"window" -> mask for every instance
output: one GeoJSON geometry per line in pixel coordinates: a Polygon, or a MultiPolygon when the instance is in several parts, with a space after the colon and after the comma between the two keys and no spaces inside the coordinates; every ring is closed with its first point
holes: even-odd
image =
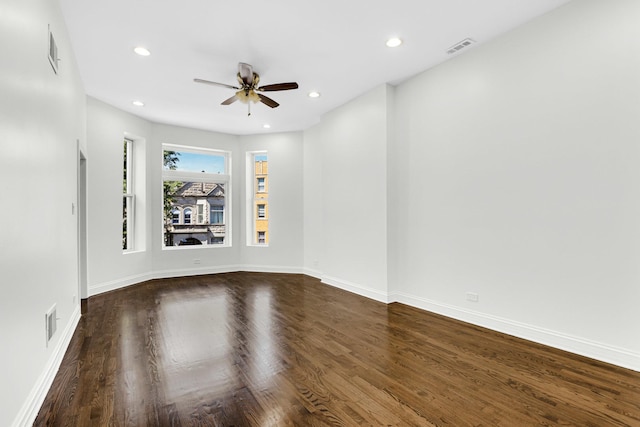
{"type": "Polygon", "coordinates": [[[269,212],[268,199],[269,184],[268,175],[268,157],[265,151],[247,153],[247,181],[248,185],[247,192],[248,206],[252,210],[247,215],[247,234],[248,238],[247,245],[261,245],[266,246],[269,242],[269,223],[268,216],[269,212]]]}
{"type": "Polygon", "coordinates": [[[224,222],[224,206],[220,205],[213,205],[212,207],[211,205],[210,218],[210,223],[213,224],[223,224],[224,222]]]}
{"type": "Polygon", "coordinates": [[[223,151],[165,144],[163,148],[163,161],[164,239],[164,248],[202,247],[210,245],[221,246],[230,246],[230,224],[224,220],[229,217],[230,207],[227,202],[230,198],[230,154],[223,151]],[[176,210],[179,216],[176,222],[176,210]]]}
{"type": "Polygon", "coordinates": [[[204,224],[205,222],[205,205],[206,201],[202,200],[198,200],[197,205],[197,218],[196,223],[199,224],[204,224]]]}
{"type": "Polygon", "coordinates": [[[123,153],[123,201],[122,234],[122,247],[123,251],[129,251],[134,249],[134,215],[135,197],[133,191],[133,141],[129,139],[125,139],[123,153]]]}
{"type": "Polygon", "coordinates": [[[180,210],[176,208],[174,208],[172,212],[172,224],[179,224],[180,222],[180,210]]]}

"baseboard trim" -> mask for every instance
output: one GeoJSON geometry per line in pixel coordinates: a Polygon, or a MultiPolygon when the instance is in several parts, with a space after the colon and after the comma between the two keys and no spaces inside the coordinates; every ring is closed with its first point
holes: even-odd
{"type": "Polygon", "coordinates": [[[331,286],[351,292],[380,302],[387,303],[389,302],[388,294],[365,286],[329,276],[321,276],[321,282],[331,286]]]}
{"type": "Polygon", "coordinates": [[[57,343],[45,368],[32,389],[23,406],[13,422],[12,427],[29,427],[33,425],[49,390],[54,380],[73,335],[75,331],[81,316],[81,312],[80,305],[77,305],[65,327],[60,338],[57,343]]]}
{"type": "Polygon", "coordinates": [[[389,296],[389,300],[405,304],[441,315],[534,342],[632,370],[640,372],[640,354],[631,351],[578,337],[495,316],[473,311],[402,293],[396,293],[389,296]]]}
{"type": "Polygon", "coordinates": [[[246,265],[226,265],[224,266],[211,266],[195,268],[172,269],[156,271],[152,273],[145,273],[103,283],[89,286],[88,291],[90,297],[103,293],[123,288],[146,281],[156,279],[214,274],[236,272],[240,271],[257,272],[299,274],[303,274],[304,270],[300,267],[280,266],[246,265]]]}
{"type": "Polygon", "coordinates": [[[124,278],[103,283],[95,285],[90,285],[88,288],[88,295],[89,297],[97,295],[103,293],[119,289],[139,283],[149,280],[154,278],[151,273],[145,273],[137,275],[129,276],[124,278]]]}
{"type": "Polygon", "coordinates": [[[296,274],[304,274],[304,269],[300,267],[282,266],[253,265],[242,265],[239,271],[256,272],[273,273],[296,274]]]}
{"type": "Polygon", "coordinates": [[[196,268],[173,269],[157,271],[151,274],[151,279],[160,279],[178,277],[195,276],[202,275],[226,273],[242,271],[242,265],[225,265],[223,266],[211,266],[196,268]]]}
{"type": "Polygon", "coordinates": [[[322,272],[321,272],[318,270],[311,269],[307,268],[303,268],[301,273],[321,280],[322,278],[322,272]]]}

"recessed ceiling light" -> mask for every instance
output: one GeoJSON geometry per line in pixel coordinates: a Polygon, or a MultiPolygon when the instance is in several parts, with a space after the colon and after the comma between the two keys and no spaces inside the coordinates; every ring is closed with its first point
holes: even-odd
{"type": "Polygon", "coordinates": [[[263,127],[263,128],[268,129],[272,127],[268,124],[264,124],[263,127]]]}
{"type": "Polygon", "coordinates": [[[137,101],[133,101],[132,104],[139,107],[143,107],[145,104],[143,102],[136,100],[137,101]]]}
{"type": "Polygon", "coordinates": [[[143,47],[139,46],[139,47],[134,48],[134,52],[139,55],[142,56],[148,56],[150,55],[150,51],[147,49],[143,47]]]}
{"type": "Polygon", "coordinates": [[[400,38],[394,37],[387,40],[386,45],[387,47],[391,47],[391,48],[400,46],[402,44],[402,40],[400,38]]]}
{"type": "Polygon", "coordinates": [[[320,97],[320,93],[316,91],[312,91],[308,93],[308,96],[311,98],[316,98],[320,97]]]}

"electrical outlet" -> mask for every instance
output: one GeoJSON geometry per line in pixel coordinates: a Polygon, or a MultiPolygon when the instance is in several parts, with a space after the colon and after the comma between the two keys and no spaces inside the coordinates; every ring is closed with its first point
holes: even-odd
{"type": "Polygon", "coordinates": [[[201,264],[201,259],[194,259],[194,264],[201,264]]]}
{"type": "Polygon", "coordinates": [[[467,292],[466,295],[466,297],[467,301],[476,302],[480,301],[479,300],[479,295],[476,293],[471,292],[467,292]]]}

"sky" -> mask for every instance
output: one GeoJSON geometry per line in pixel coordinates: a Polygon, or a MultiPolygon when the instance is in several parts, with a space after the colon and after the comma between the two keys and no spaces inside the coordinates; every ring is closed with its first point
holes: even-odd
{"type": "MultiPolygon", "coordinates": [[[[225,169],[224,156],[222,155],[194,153],[182,151],[178,158],[179,160],[176,165],[178,171],[202,172],[218,174],[225,174],[225,169]]],[[[257,154],[255,157],[255,161],[267,161],[267,154],[257,154]]]]}
{"type": "Polygon", "coordinates": [[[197,153],[185,152],[179,152],[179,160],[176,165],[177,166],[176,170],[180,171],[201,172],[219,174],[217,173],[224,174],[225,170],[224,156],[220,155],[210,155],[197,153]]]}

